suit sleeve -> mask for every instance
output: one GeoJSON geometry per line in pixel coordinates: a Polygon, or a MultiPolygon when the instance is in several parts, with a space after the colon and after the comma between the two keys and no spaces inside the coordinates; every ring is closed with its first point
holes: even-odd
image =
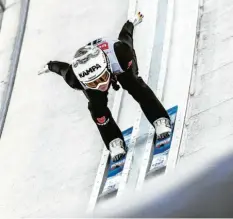
{"type": "Polygon", "coordinates": [[[131,71],[135,74],[138,75],[138,70],[137,57],[135,51],[133,47],[133,36],[134,26],[132,22],[128,21],[123,25],[118,38],[121,41],[115,43],[114,48],[117,58],[122,68],[122,70],[127,71],[131,71]]]}
{"type": "Polygon", "coordinates": [[[127,21],[123,26],[119,34],[118,39],[124,43],[125,43],[132,48],[133,48],[133,35],[134,27],[133,23],[132,23],[129,21],[127,21]]]}
{"type": "Polygon", "coordinates": [[[48,64],[48,66],[49,70],[63,77],[63,78],[70,87],[74,89],[80,90],[84,90],[84,89],[79,81],[75,75],[72,69],[72,66],[67,63],[63,62],[55,61],[50,61],[48,64]]]}

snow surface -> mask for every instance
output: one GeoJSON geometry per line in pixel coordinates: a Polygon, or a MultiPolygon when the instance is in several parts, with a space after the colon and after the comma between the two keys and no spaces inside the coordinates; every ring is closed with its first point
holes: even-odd
{"type": "Polygon", "coordinates": [[[227,145],[232,148],[233,132],[233,116],[232,112],[233,102],[233,95],[232,91],[233,81],[232,73],[233,67],[233,59],[232,55],[233,45],[233,25],[231,21],[233,10],[233,2],[230,0],[205,0],[204,2],[203,17],[201,18],[200,35],[197,54],[197,65],[194,71],[192,79],[192,91],[193,95],[189,96],[188,111],[186,120],[185,133],[182,144],[182,156],[192,155],[197,151],[201,150],[206,147],[210,147],[216,150],[223,145],[227,145]]]}
{"type": "Polygon", "coordinates": [[[0,14],[1,18],[0,33],[0,82],[0,103],[2,103],[3,99],[9,79],[9,74],[11,59],[12,51],[14,47],[15,39],[17,32],[20,10],[20,3],[16,0],[8,0],[6,4],[6,8],[5,12],[0,14]],[[4,14],[3,19],[2,17],[4,14]]]}

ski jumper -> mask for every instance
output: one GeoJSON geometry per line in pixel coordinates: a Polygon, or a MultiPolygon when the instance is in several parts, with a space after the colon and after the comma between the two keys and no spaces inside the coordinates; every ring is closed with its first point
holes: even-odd
{"type": "MultiPolygon", "coordinates": [[[[113,79],[119,82],[123,89],[127,90],[130,95],[138,102],[145,115],[151,124],[156,120],[162,117],[169,118],[168,114],[163,106],[149,87],[138,74],[138,68],[136,55],[133,46],[133,33],[134,27],[131,22],[127,21],[124,25],[119,35],[118,40],[98,39],[90,43],[96,45],[105,52],[109,59],[112,72],[113,79]]],[[[48,64],[50,70],[62,76],[69,86],[75,89],[82,90],[88,99],[88,108],[90,111],[93,121],[95,122],[103,140],[107,148],[109,149],[109,143],[116,138],[120,138],[124,140],[120,129],[114,120],[110,111],[107,105],[108,103],[108,91],[104,92],[96,90],[84,89],[74,74],[71,65],[63,62],[51,61],[48,64]]]]}

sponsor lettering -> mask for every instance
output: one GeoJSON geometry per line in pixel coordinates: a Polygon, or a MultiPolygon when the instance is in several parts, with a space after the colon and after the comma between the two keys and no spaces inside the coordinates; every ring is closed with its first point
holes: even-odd
{"type": "Polygon", "coordinates": [[[105,50],[109,49],[108,43],[104,42],[104,43],[98,45],[98,46],[101,50],[105,50]]]}
{"type": "Polygon", "coordinates": [[[102,67],[98,64],[97,64],[93,66],[85,71],[84,71],[79,74],[80,78],[82,78],[88,75],[89,75],[89,74],[94,72],[100,68],[102,67]]]}
{"type": "Polygon", "coordinates": [[[158,169],[161,168],[166,165],[165,161],[166,163],[166,157],[164,156],[161,157],[156,157],[152,164],[151,168],[150,169],[150,170],[154,169],[158,169]]]}
{"type": "Polygon", "coordinates": [[[115,168],[123,166],[125,162],[125,159],[124,159],[120,161],[119,161],[116,163],[112,164],[111,169],[112,170],[116,169],[115,168]]]}
{"type": "Polygon", "coordinates": [[[110,192],[111,192],[111,191],[116,189],[116,185],[111,185],[107,187],[107,191],[110,192]]]}
{"type": "Polygon", "coordinates": [[[169,143],[171,139],[169,138],[167,139],[161,140],[160,142],[156,144],[156,148],[159,148],[169,143]]]}

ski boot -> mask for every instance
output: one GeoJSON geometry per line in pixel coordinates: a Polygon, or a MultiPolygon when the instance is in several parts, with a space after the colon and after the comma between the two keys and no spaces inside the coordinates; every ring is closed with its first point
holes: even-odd
{"type": "Polygon", "coordinates": [[[153,122],[153,124],[155,128],[155,132],[154,141],[153,140],[154,144],[156,140],[161,140],[170,136],[172,131],[171,122],[168,118],[163,117],[161,118],[160,118],[153,122]]]}
{"type": "Polygon", "coordinates": [[[109,145],[110,155],[113,162],[117,162],[118,161],[124,157],[126,155],[127,151],[125,144],[125,143],[122,139],[118,138],[117,138],[113,140],[109,143],[109,145]]]}

